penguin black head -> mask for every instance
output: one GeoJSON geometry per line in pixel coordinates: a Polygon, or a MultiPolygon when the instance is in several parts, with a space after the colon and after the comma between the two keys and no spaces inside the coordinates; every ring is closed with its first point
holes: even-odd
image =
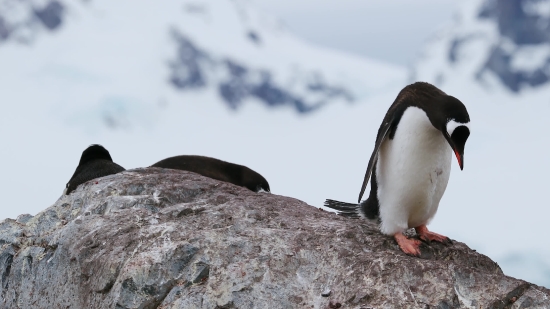
{"type": "Polygon", "coordinates": [[[103,147],[102,145],[97,144],[93,144],[88,147],[88,148],[84,150],[81,156],[81,158],[78,165],[82,165],[88,162],[95,160],[107,160],[112,162],[113,161],[108,150],[103,147]]]}
{"type": "Polygon", "coordinates": [[[458,161],[461,171],[464,166],[464,152],[465,144],[470,134],[469,126],[470,118],[465,106],[461,101],[454,97],[448,95],[435,86],[425,82],[416,82],[416,83],[406,86],[399,94],[394,105],[399,106],[403,112],[407,106],[417,106],[424,110],[433,126],[441,132],[453,150],[458,161]]]}
{"type": "Polygon", "coordinates": [[[264,191],[266,192],[270,192],[270,188],[269,185],[265,179],[264,178],[265,182],[260,185],[257,186],[257,190],[256,192],[264,191]]]}
{"type": "Polygon", "coordinates": [[[241,175],[237,178],[240,178],[239,181],[233,183],[243,186],[247,188],[252,191],[257,192],[270,192],[270,188],[269,184],[265,178],[260,174],[253,170],[245,166],[234,164],[238,168],[232,170],[235,175],[241,175]]]}
{"type": "Polygon", "coordinates": [[[94,179],[118,173],[126,169],[115,163],[114,163],[108,151],[103,146],[96,144],[91,145],[83,151],[78,165],[72,177],[66,185],[65,194],[69,194],[77,188],[81,184],[94,179]]]}
{"type": "Polygon", "coordinates": [[[469,126],[470,118],[465,106],[461,101],[451,96],[445,95],[440,100],[441,105],[440,114],[437,121],[439,122],[436,127],[442,132],[445,138],[453,150],[458,161],[461,171],[464,166],[464,152],[465,144],[470,134],[469,126]]]}
{"type": "Polygon", "coordinates": [[[267,180],[260,175],[258,173],[258,176],[262,177],[257,179],[258,183],[255,185],[255,189],[251,189],[252,191],[259,192],[270,192],[270,188],[268,183],[267,180]]]}

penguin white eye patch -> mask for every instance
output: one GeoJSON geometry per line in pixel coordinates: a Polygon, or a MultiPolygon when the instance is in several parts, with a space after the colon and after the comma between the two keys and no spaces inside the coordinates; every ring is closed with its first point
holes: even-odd
{"type": "Polygon", "coordinates": [[[455,129],[460,126],[464,126],[468,128],[469,130],[469,123],[464,123],[456,122],[456,121],[452,119],[447,123],[446,128],[449,135],[450,136],[451,136],[455,129]]]}

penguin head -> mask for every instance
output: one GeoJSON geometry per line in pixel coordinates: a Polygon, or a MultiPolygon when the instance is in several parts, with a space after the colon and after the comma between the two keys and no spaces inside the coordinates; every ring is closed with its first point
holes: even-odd
{"type": "Polygon", "coordinates": [[[269,184],[265,178],[260,174],[253,170],[245,166],[236,165],[240,168],[240,180],[241,186],[245,187],[252,191],[257,192],[270,192],[270,188],[269,184]]]}
{"type": "Polygon", "coordinates": [[[438,123],[436,127],[440,130],[451,147],[456,157],[461,170],[464,168],[464,152],[465,144],[470,134],[469,124],[470,122],[470,117],[463,103],[457,99],[451,96],[446,95],[441,98],[442,107],[437,118],[438,123]]]}
{"type": "Polygon", "coordinates": [[[463,169],[464,161],[464,150],[465,144],[470,134],[469,123],[460,123],[453,119],[452,119],[447,123],[446,128],[445,137],[453,149],[454,153],[457,158],[461,170],[463,169]]]}
{"type": "Polygon", "coordinates": [[[246,183],[245,187],[255,192],[265,192],[270,193],[270,188],[269,184],[265,178],[259,174],[255,172],[251,175],[252,177],[246,181],[246,183]]]}
{"type": "Polygon", "coordinates": [[[79,165],[83,165],[85,163],[95,160],[102,160],[100,159],[111,161],[112,163],[112,159],[108,151],[102,146],[98,144],[93,144],[83,151],[79,164],[79,165]]]}
{"type": "Polygon", "coordinates": [[[265,192],[270,193],[270,188],[268,183],[267,180],[266,181],[264,177],[260,183],[256,185],[256,189],[255,192],[265,192]]]}

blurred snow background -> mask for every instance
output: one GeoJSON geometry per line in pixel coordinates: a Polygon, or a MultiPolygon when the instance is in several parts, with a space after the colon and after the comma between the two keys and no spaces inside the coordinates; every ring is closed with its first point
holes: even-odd
{"type": "Polygon", "coordinates": [[[550,165],[547,159],[548,114],[550,110],[550,0],[422,0],[414,1],[296,0],[190,0],[145,2],[127,1],[0,0],[0,156],[2,204],[0,218],[13,218],[22,213],[35,214],[55,202],[77,165],[82,150],[92,143],[104,144],[116,162],[128,169],[147,166],[163,158],[179,154],[201,154],[249,166],[267,178],[274,193],[294,197],[319,207],[327,197],[351,202],[356,199],[380,121],[399,90],[413,80],[431,81],[466,104],[472,119],[472,134],[466,147],[464,172],[454,164],[449,186],[431,228],[466,244],[496,260],[507,274],[550,287],[550,245],[546,239],[548,218],[547,187],[550,165]]]}

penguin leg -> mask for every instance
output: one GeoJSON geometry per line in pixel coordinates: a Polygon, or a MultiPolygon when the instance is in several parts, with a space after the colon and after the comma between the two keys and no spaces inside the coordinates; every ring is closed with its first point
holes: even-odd
{"type": "Polygon", "coordinates": [[[420,225],[422,226],[415,227],[416,232],[420,238],[421,239],[428,243],[432,242],[430,241],[435,241],[443,243],[448,244],[452,243],[450,239],[446,236],[431,232],[427,229],[426,225],[420,225]]]}
{"type": "Polygon", "coordinates": [[[407,238],[403,233],[399,232],[395,234],[394,233],[394,238],[403,252],[409,255],[416,256],[420,256],[421,254],[419,246],[420,246],[421,242],[420,240],[407,238]]]}

